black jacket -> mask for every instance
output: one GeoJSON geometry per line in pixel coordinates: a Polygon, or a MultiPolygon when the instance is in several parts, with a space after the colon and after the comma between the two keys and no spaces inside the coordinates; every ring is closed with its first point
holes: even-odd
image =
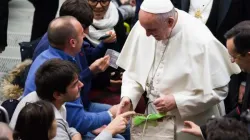
{"type": "MultiPolygon", "coordinates": [[[[218,40],[225,44],[225,41],[224,34],[234,26],[238,23],[245,20],[249,20],[250,18],[250,0],[214,0],[213,3],[211,12],[207,22],[206,25],[218,40]]],[[[175,7],[181,10],[183,10],[187,12],[189,11],[190,1],[191,0],[171,0],[175,7]]]]}

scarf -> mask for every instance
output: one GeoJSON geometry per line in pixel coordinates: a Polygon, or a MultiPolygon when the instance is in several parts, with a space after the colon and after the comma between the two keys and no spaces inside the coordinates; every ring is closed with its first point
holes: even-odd
{"type": "Polygon", "coordinates": [[[115,5],[111,1],[109,5],[108,9],[103,19],[99,20],[93,20],[93,24],[89,26],[89,35],[86,36],[87,38],[95,47],[100,44],[100,41],[98,39],[105,34],[106,34],[107,31],[114,31],[114,26],[118,23],[119,17],[118,11],[115,5]]]}

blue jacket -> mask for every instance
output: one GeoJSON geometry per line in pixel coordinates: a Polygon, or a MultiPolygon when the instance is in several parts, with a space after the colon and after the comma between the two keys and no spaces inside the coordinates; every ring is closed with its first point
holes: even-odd
{"type": "Polygon", "coordinates": [[[100,113],[89,112],[85,111],[85,110],[81,103],[81,99],[79,98],[73,102],[68,102],[66,103],[67,115],[66,119],[70,127],[73,127],[77,129],[77,131],[84,135],[88,132],[90,132],[104,125],[108,125],[111,121],[111,118],[107,111],[99,112],[100,113]]]}
{"type": "MultiPolygon", "coordinates": [[[[107,45],[106,45],[103,43],[102,43],[96,47],[92,47],[88,42],[84,41],[83,44],[82,51],[76,56],[76,60],[77,64],[81,71],[80,78],[80,79],[84,84],[83,90],[81,90],[81,95],[84,106],[87,108],[89,104],[88,95],[92,86],[92,82],[91,82],[93,77],[88,68],[89,64],[93,63],[95,60],[103,56],[104,56],[105,53],[107,49],[107,45]]],[[[50,45],[48,39],[48,37],[47,32],[42,38],[35,49],[35,50],[33,54],[33,61],[36,59],[39,54],[48,49],[50,45]]],[[[110,81],[109,77],[107,76],[101,77],[102,80],[101,81],[98,77],[95,81],[94,79],[95,85],[103,86],[105,86],[109,85],[110,81]]],[[[25,86],[24,96],[31,92],[35,90],[34,85],[29,85],[31,86],[26,85],[28,86],[25,86]]]]}
{"type": "MultiPolygon", "coordinates": [[[[102,112],[98,113],[89,113],[84,110],[84,106],[81,101],[81,100],[80,96],[76,101],[70,102],[66,104],[67,112],[67,120],[69,124],[71,127],[75,127],[81,134],[85,134],[86,132],[91,131],[102,126],[103,125],[108,124],[111,120],[110,116],[107,111],[102,112]]],[[[41,65],[47,60],[54,58],[58,58],[63,60],[67,60],[77,64],[79,67],[81,71],[80,76],[80,80],[84,81],[90,81],[92,77],[91,71],[90,71],[88,67],[82,65],[87,63],[86,58],[84,59],[83,60],[84,52],[83,48],[81,53],[75,57],[70,56],[65,53],[62,51],[54,48],[50,46],[50,47],[39,55],[37,57],[33,63],[32,63],[25,85],[25,92],[24,96],[28,94],[30,90],[31,91],[34,91],[36,88],[34,80],[35,80],[35,73],[39,67],[41,65]],[[81,63],[81,61],[85,61],[85,63],[81,63]]],[[[88,94],[84,94],[81,93],[82,100],[83,99],[89,99],[85,96],[88,94]]],[[[89,84],[86,86],[90,88],[89,84]]],[[[83,89],[86,90],[85,88],[86,84],[83,89]]],[[[86,83],[90,83],[92,82],[88,82],[86,83]]]]}

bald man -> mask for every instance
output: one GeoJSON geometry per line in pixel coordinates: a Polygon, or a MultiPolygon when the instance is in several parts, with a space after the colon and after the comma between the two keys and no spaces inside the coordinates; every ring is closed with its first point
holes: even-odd
{"type": "MultiPolygon", "coordinates": [[[[36,86],[34,81],[36,72],[39,67],[47,60],[54,58],[58,58],[64,60],[70,61],[75,64],[77,64],[80,71],[80,76],[79,78],[81,82],[85,83],[86,80],[91,80],[92,76],[96,73],[103,71],[109,66],[109,56],[104,57],[97,60],[92,64],[86,68],[81,65],[81,61],[78,54],[82,51],[82,47],[83,39],[85,35],[83,27],[77,19],[71,16],[63,16],[53,20],[50,24],[48,30],[48,37],[50,44],[49,48],[40,54],[33,62],[29,71],[27,79],[25,83],[24,96],[36,90],[36,86]],[[85,77],[86,73],[94,73],[89,75],[91,76],[85,77]]],[[[116,106],[112,107],[108,105],[100,104],[94,110],[90,109],[86,113],[83,103],[88,96],[83,95],[81,91],[81,96],[74,101],[66,103],[67,115],[67,120],[70,126],[75,128],[83,135],[90,131],[94,130],[105,125],[109,124],[111,120],[116,114],[116,106]]],[[[85,94],[89,93],[84,93],[85,94]]]]}
{"type": "Polygon", "coordinates": [[[56,19],[51,22],[48,29],[48,33],[49,39],[51,46],[47,52],[45,53],[46,55],[42,55],[34,61],[29,71],[29,73],[27,79],[25,83],[24,96],[25,96],[36,89],[36,87],[34,81],[35,73],[38,67],[45,61],[52,58],[60,58],[72,61],[72,62],[76,63],[74,58],[81,50],[83,39],[85,36],[84,31],[80,23],[74,18],[69,16],[64,16],[66,17],[58,18],[56,19]],[[51,54],[47,54],[49,52],[51,52],[51,54]],[[57,53],[52,53],[55,52],[57,53]]]}

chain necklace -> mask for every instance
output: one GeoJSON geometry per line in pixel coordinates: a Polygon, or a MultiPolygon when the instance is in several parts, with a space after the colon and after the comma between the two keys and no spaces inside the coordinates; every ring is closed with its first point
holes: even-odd
{"type": "Polygon", "coordinates": [[[202,14],[206,9],[208,5],[211,5],[209,4],[213,1],[211,0],[210,0],[205,7],[201,10],[201,8],[195,9],[193,5],[191,3],[191,8],[194,9],[195,13],[195,15],[194,16],[199,19],[203,18],[202,17],[202,14]]]}
{"type": "Polygon", "coordinates": [[[161,62],[163,59],[166,51],[168,47],[167,47],[169,43],[169,39],[172,33],[173,28],[172,28],[167,40],[167,43],[163,45],[165,45],[165,47],[163,51],[162,55],[158,64],[155,70],[155,73],[154,71],[155,57],[154,60],[152,70],[152,75],[149,85],[148,84],[149,90],[149,94],[153,94],[150,92],[155,89],[154,88],[153,82],[158,69],[160,64],[161,64],[161,62]]]}
{"type": "MultiPolygon", "coordinates": [[[[155,89],[154,88],[153,82],[158,69],[160,64],[161,64],[161,62],[163,59],[166,51],[168,47],[167,47],[169,43],[170,39],[170,37],[172,33],[174,27],[173,27],[170,32],[169,36],[168,36],[166,44],[165,45],[164,43],[165,47],[163,51],[163,53],[157,66],[155,72],[154,71],[155,57],[154,60],[152,70],[152,76],[150,80],[150,83],[147,83],[147,85],[149,88],[149,94],[153,95],[152,94],[151,91],[155,89]]],[[[175,13],[174,18],[176,20],[178,19],[178,13],[175,13]]],[[[176,22],[175,20],[175,24],[177,24],[177,20],[176,22]]]]}

